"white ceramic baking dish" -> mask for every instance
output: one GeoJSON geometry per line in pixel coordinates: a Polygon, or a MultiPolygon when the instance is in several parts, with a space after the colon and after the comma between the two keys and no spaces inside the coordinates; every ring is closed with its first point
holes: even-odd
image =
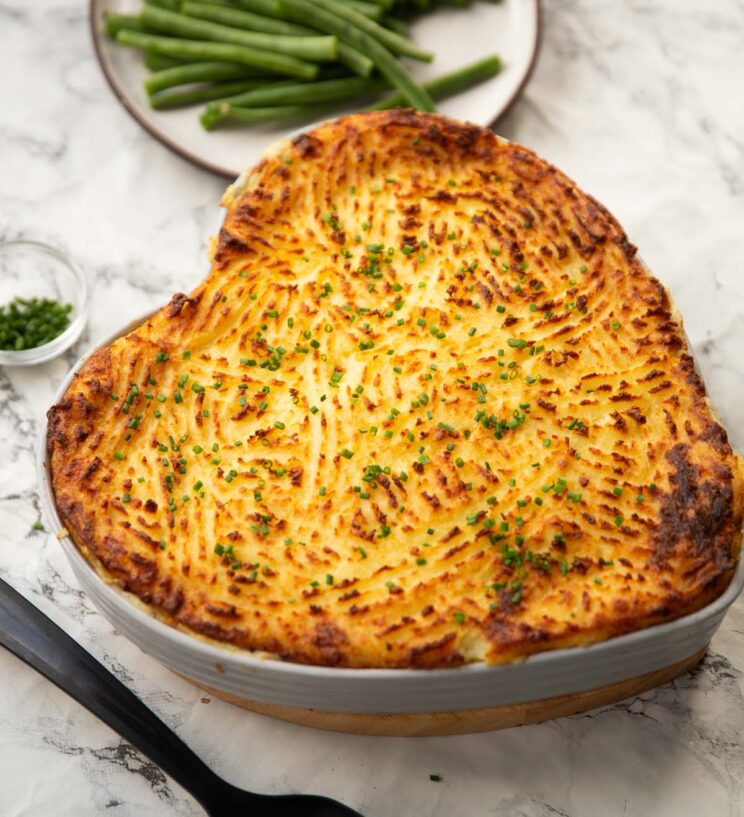
{"type": "MultiPolygon", "coordinates": [[[[55,506],[48,467],[46,444],[47,424],[43,422],[38,443],[38,471],[40,498],[46,516],[57,535],[78,580],[101,614],[144,651],[168,667],[216,693],[290,719],[292,711],[318,710],[324,713],[353,713],[360,716],[451,713],[513,707],[615,686],[614,700],[636,693],[645,684],[624,686],[620,683],[652,674],[645,689],[677,673],[659,673],[668,668],[685,669],[706,647],[728,609],[744,587],[744,567],[741,561],[727,590],[708,606],[690,615],[586,647],[555,650],[537,654],[520,663],[497,666],[473,664],[456,668],[432,670],[350,669],[301,665],[268,658],[208,641],[165,624],[148,614],[134,596],[103,580],[79,552],[64,530],[55,506]]],[[[58,402],[88,355],[83,356],[60,386],[54,402],[58,402]]],[[[366,726],[357,730],[399,734],[436,733],[437,728],[398,732],[393,728],[376,730],[366,726]]],[[[139,325],[147,316],[112,334],[99,345],[104,346],[139,325]]],[[[585,696],[584,705],[573,706],[573,712],[608,700],[585,696]]],[[[540,719],[540,715],[526,716],[495,724],[504,725],[540,719]]],[[[471,731],[475,728],[494,728],[481,719],[481,725],[442,731],[471,731]]],[[[569,711],[545,707],[545,718],[569,711]]]]}

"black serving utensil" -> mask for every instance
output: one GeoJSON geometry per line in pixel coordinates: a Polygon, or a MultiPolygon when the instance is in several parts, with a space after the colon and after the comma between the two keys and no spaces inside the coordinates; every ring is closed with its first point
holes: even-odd
{"type": "Polygon", "coordinates": [[[274,796],[246,792],[224,781],[206,766],[195,753],[128,689],[74,640],[9,585],[0,579],[0,644],[38,671],[90,711],[158,765],[197,800],[211,817],[321,817],[362,817],[356,811],[328,798],[302,794],[274,796]]]}

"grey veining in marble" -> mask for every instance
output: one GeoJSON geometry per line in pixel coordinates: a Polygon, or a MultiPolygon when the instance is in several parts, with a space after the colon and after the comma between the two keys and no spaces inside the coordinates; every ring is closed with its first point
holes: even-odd
{"type": "MultiPolygon", "coordinates": [[[[237,784],[268,792],[303,790],[337,796],[369,817],[410,815],[528,817],[738,817],[744,810],[744,600],[735,604],[701,667],[635,700],[559,721],[491,734],[451,738],[381,739],[316,732],[262,718],[208,698],[141,653],[98,616],[80,591],[52,536],[32,529],[40,513],[35,491],[33,451],[38,420],[75,355],[90,342],[199,280],[206,270],[206,241],[218,228],[221,182],[170,154],[133,123],[108,90],[91,53],[84,0],[0,0],[0,45],[3,57],[0,115],[0,238],[31,237],[62,247],[87,268],[92,286],[93,312],[86,338],[64,358],[36,370],[0,370],[0,574],[67,630],[135,691],[218,772],[237,784]]],[[[545,0],[543,51],[526,94],[496,128],[505,136],[527,144],[570,174],[615,213],[651,267],[677,298],[710,392],[738,450],[744,448],[744,7],[742,0],[545,0]]],[[[0,816],[11,817],[86,815],[188,817],[202,813],[187,795],[94,718],[10,655],[0,650],[0,816]]]]}

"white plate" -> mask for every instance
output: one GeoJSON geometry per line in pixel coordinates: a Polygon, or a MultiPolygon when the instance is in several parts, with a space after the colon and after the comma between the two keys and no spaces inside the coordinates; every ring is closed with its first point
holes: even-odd
{"type": "MultiPolygon", "coordinates": [[[[415,22],[411,28],[413,40],[437,54],[432,64],[409,63],[416,77],[424,80],[453,70],[497,52],[505,65],[499,75],[472,89],[438,104],[441,113],[488,127],[506,110],[527,81],[537,54],[540,24],[539,0],[503,0],[499,3],[477,2],[467,9],[441,8],[415,22]]],[[[171,111],[154,111],[149,107],[143,85],[146,74],[142,54],[138,50],[115,45],[104,33],[102,23],[105,12],[132,13],[141,6],[140,0],[90,0],[90,16],[94,47],[104,73],[114,93],[136,120],[167,147],[199,166],[233,180],[269,146],[289,130],[286,126],[270,124],[205,132],[199,122],[200,106],[171,111]]]]}

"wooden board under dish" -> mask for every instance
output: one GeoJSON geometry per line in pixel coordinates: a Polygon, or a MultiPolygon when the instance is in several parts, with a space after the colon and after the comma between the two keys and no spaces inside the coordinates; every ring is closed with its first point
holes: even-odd
{"type": "Polygon", "coordinates": [[[703,659],[707,646],[686,659],[659,670],[594,689],[551,698],[497,707],[430,713],[356,713],[334,712],[297,708],[257,702],[226,693],[195,681],[187,676],[182,677],[214,696],[251,711],[300,725],[324,730],[366,735],[407,737],[455,735],[491,731],[550,720],[586,711],[627,699],[668,682],[697,665],[703,659]]]}

